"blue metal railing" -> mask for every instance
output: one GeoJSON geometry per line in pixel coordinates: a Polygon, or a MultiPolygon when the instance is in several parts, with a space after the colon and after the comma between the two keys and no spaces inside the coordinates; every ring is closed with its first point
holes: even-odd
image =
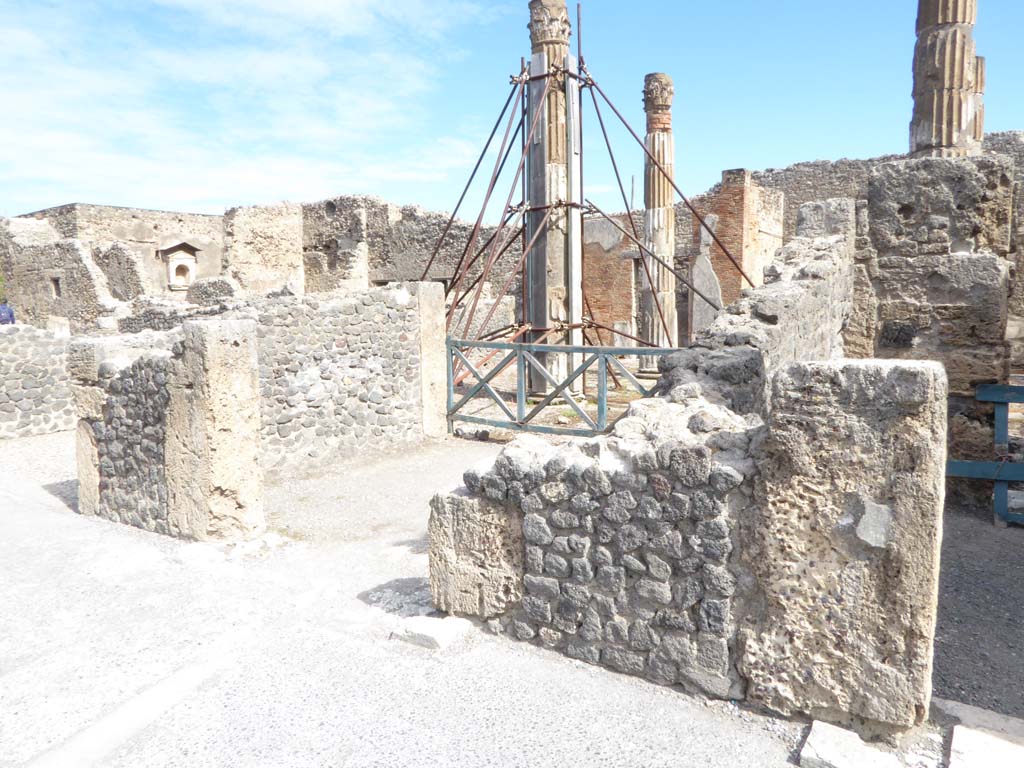
{"type": "Polygon", "coordinates": [[[671,349],[616,347],[603,347],[472,341],[447,339],[448,420],[450,431],[456,421],[521,431],[582,436],[593,436],[607,431],[609,427],[608,404],[608,373],[615,377],[615,369],[643,396],[650,396],[654,387],[646,387],[629,371],[620,358],[631,357],[664,357],[679,350],[671,349]],[[559,427],[535,423],[536,418],[559,399],[570,405],[585,427],[559,427]],[[572,394],[572,386],[596,366],[597,378],[597,417],[589,415],[572,394]],[[515,365],[516,395],[514,412],[494,388],[495,379],[515,365]],[[496,404],[507,418],[497,419],[467,414],[463,411],[473,401],[484,397],[496,404]],[[542,359],[549,355],[568,355],[570,372],[561,382],[552,375],[542,359]],[[490,351],[491,359],[500,358],[497,364],[484,374],[469,360],[472,350],[490,351]],[[531,373],[550,387],[535,404],[530,402],[528,380],[531,373]],[[476,380],[463,392],[456,392],[456,372],[460,367],[476,380]]]}
{"type": "MultiPolygon", "coordinates": [[[[956,478],[986,480],[995,482],[994,499],[995,515],[998,520],[1004,523],[1024,524],[1024,515],[1010,513],[1009,507],[1009,483],[1024,481],[1024,464],[1003,461],[968,461],[950,460],[947,465],[947,476],[956,478]]],[[[1007,456],[1009,452],[1009,403],[1024,403],[1024,387],[1005,385],[984,385],[977,388],[976,399],[980,402],[994,403],[995,415],[995,455],[1007,456]]]]}

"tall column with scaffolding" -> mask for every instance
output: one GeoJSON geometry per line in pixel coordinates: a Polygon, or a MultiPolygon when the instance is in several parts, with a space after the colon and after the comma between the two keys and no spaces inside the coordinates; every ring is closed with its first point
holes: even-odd
{"type": "MultiPolygon", "coordinates": [[[[580,84],[577,59],[570,53],[571,26],[565,0],[530,0],[532,55],[529,68],[526,125],[538,125],[527,149],[526,199],[528,208],[525,229],[525,241],[532,244],[526,255],[524,309],[533,342],[582,345],[582,142],[580,120],[580,84]]],[[[546,392],[553,381],[562,382],[576,366],[576,355],[538,355],[549,376],[530,370],[530,391],[546,392]]]]}
{"type": "MultiPolygon", "coordinates": [[[[673,80],[666,73],[652,73],[645,77],[644,103],[647,120],[645,179],[645,211],[644,226],[645,246],[662,261],[651,260],[645,252],[640,257],[649,263],[642,273],[640,311],[641,337],[655,347],[670,348],[677,346],[678,330],[675,275],[662,262],[673,263],[675,254],[674,167],[674,142],[671,111],[674,94],[673,80]]],[[[641,358],[641,369],[656,370],[658,360],[653,357],[641,358]]]]}

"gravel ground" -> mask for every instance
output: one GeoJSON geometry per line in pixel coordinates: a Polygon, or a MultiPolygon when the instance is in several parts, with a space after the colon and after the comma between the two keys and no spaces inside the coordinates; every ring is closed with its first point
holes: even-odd
{"type": "Polygon", "coordinates": [[[938,627],[933,681],[936,696],[950,699],[1024,719],[1024,528],[999,529],[993,526],[990,515],[987,519],[948,511],[945,515],[938,627]]]}
{"type": "Polygon", "coordinates": [[[762,767],[791,765],[806,727],[615,674],[497,636],[457,619],[425,619],[461,629],[460,639],[445,651],[431,651],[400,639],[430,611],[425,543],[428,498],[435,490],[455,486],[465,468],[497,451],[493,445],[460,441],[428,446],[361,464],[344,464],[320,479],[291,479],[268,489],[268,506],[275,533],[247,546],[191,544],[72,513],[67,502],[75,489],[72,433],[0,444],[0,768],[93,765],[125,768],[172,766],[471,766],[762,767]]]}

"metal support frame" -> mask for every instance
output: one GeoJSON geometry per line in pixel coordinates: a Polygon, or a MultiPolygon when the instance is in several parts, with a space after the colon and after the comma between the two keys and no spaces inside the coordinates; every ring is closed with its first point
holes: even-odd
{"type": "Polygon", "coordinates": [[[1009,483],[1014,482],[1024,482],[1024,463],[1009,462],[1009,404],[1014,403],[1024,403],[1024,387],[1008,385],[983,385],[976,390],[976,400],[995,404],[995,428],[994,451],[999,461],[968,461],[950,460],[947,465],[947,477],[991,481],[995,483],[994,494],[994,516],[997,525],[1015,524],[1024,525],[1024,515],[1009,513],[1009,483]]]}

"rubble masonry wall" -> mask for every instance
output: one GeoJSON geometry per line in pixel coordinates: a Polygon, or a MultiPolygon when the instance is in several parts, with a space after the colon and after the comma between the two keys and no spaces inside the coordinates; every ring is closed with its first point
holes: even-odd
{"type": "MultiPolygon", "coordinates": [[[[907,728],[920,721],[928,700],[928,681],[920,673],[921,654],[904,654],[888,661],[893,673],[877,685],[891,696],[851,702],[852,689],[839,680],[824,705],[807,698],[787,703],[764,694],[762,632],[802,631],[811,639],[793,661],[803,670],[832,625],[808,627],[801,613],[771,612],[786,601],[788,584],[759,572],[757,515],[777,515],[776,526],[792,532],[794,548],[805,542],[803,492],[787,486],[792,473],[772,475],[766,491],[762,468],[779,458],[770,446],[787,442],[781,426],[793,424],[784,376],[823,377],[821,398],[803,390],[820,408],[821,422],[811,433],[822,461],[850,448],[848,438],[829,431],[834,418],[887,446],[897,445],[885,430],[909,431],[897,414],[924,412],[925,427],[913,433],[928,444],[915,448],[920,463],[900,453],[905,473],[893,481],[928,488],[891,513],[900,519],[885,529],[892,539],[871,538],[880,551],[857,560],[850,571],[883,583],[907,536],[928,536],[940,519],[945,390],[942,371],[933,364],[798,363],[805,358],[828,360],[842,355],[842,330],[851,307],[855,206],[852,200],[804,206],[800,232],[767,271],[765,284],[722,314],[693,347],[669,358],[663,369],[662,396],[635,402],[610,435],[557,447],[535,437],[522,438],[506,448],[490,468],[466,472],[464,489],[433,499],[430,525],[432,593],[439,609],[489,619],[493,628],[585,661],[722,698],[756,697],[776,707],[883,730],[907,728]],[[931,527],[918,530],[912,524],[923,520],[931,527]]],[[[898,593],[865,592],[856,611],[836,611],[835,623],[853,629],[870,644],[874,622],[898,607],[907,611],[930,660],[929,615],[934,616],[934,593],[910,588],[934,583],[936,560],[924,557],[905,561],[907,572],[898,593]]],[[[833,470],[834,502],[841,505],[849,494],[883,504],[891,500],[879,487],[882,471],[863,474],[857,463],[833,470]]],[[[874,535],[874,516],[850,506],[851,523],[874,535]]],[[[787,678],[769,671],[768,677],[784,691],[787,678]]],[[[816,574],[830,565],[824,561],[807,566],[816,574]]],[[[870,658],[878,658],[889,650],[871,647],[870,658]]],[[[896,460],[885,453],[872,461],[896,460]]]]}
{"type": "Polygon", "coordinates": [[[113,323],[113,315],[121,304],[111,295],[106,277],[93,259],[91,251],[80,240],[64,239],[47,222],[30,219],[0,219],[0,268],[5,280],[5,292],[20,321],[44,329],[53,321],[76,333],[90,332],[105,321],[113,323]]]}
{"type": "Polygon", "coordinates": [[[223,250],[223,220],[221,216],[83,204],[71,204],[28,214],[19,218],[48,221],[64,238],[81,240],[89,249],[105,249],[115,242],[122,244],[132,252],[147,295],[174,298],[173,292],[169,291],[166,263],[156,255],[158,250],[187,241],[200,249],[197,255],[197,278],[210,277],[220,273],[223,250]]]}
{"type": "Polygon", "coordinates": [[[66,367],[68,339],[62,336],[26,325],[0,326],[0,439],[4,439],[46,434],[73,429],[75,425],[75,414],[66,367]]]}
{"type": "Polygon", "coordinates": [[[316,297],[268,299],[253,302],[258,323],[263,461],[268,468],[325,457],[348,456],[367,449],[384,449],[421,440],[425,435],[438,436],[444,432],[443,415],[445,392],[443,287],[420,283],[316,297]]]}
{"type": "Polygon", "coordinates": [[[78,414],[77,454],[79,485],[79,511],[167,535],[198,540],[214,538],[243,539],[258,533],[265,527],[262,504],[262,473],[259,467],[259,410],[255,323],[220,319],[187,322],[174,332],[78,339],[70,345],[69,362],[78,414]]]}

